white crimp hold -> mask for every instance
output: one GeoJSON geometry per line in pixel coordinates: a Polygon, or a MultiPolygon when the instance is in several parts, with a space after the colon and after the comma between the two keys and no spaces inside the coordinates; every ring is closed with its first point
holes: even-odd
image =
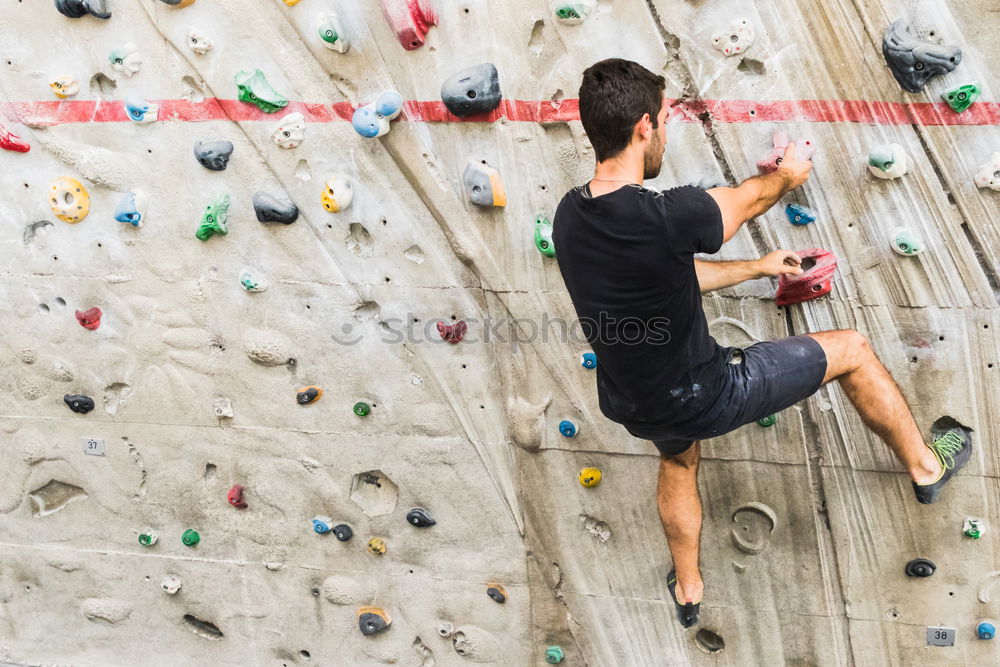
{"type": "Polygon", "coordinates": [[[747,18],[738,18],[724,31],[712,36],[713,45],[727,56],[742,55],[755,43],[755,33],[752,22],[747,18]]]}

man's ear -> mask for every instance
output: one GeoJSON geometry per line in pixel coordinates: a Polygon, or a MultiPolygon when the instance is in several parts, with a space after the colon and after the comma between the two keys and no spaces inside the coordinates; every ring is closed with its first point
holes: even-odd
{"type": "Polygon", "coordinates": [[[653,132],[652,123],[652,119],[647,111],[639,120],[636,125],[636,132],[640,141],[644,141],[650,138],[653,132]]]}

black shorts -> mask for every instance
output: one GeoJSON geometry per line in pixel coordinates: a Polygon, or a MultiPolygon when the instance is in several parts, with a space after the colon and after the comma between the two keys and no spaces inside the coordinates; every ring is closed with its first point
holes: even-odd
{"type": "Polygon", "coordinates": [[[625,424],[626,429],[635,436],[652,440],[663,456],[673,456],[684,452],[697,440],[721,436],[743,425],[776,413],[814,394],[822,384],[827,368],[827,360],[824,350],[816,340],[808,336],[798,335],[775,341],[764,341],[745,348],[729,348],[730,362],[726,364],[727,372],[722,376],[725,383],[716,401],[698,414],[685,414],[683,420],[664,427],[634,426],[625,424]]]}

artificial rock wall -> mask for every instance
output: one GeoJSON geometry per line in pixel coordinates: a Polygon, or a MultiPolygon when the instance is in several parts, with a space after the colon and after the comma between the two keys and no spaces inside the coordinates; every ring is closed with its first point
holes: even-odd
{"type": "Polygon", "coordinates": [[[600,0],[581,24],[564,23],[543,0],[443,0],[422,47],[404,50],[375,0],[203,0],[177,8],[156,0],[108,0],[111,19],[65,17],[47,0],[4,0],[0,17],[0,119],[31,151],[0,153],[4,336],[0,361],[0,660],[18,664],[169,665],[542,664],[560,646],[566,665],[825,665],[996,664],[996,643],[976,639],[976,623],[1000,613],[989,594],[998,536],[962,537],[963,519],[997,515],[996,417],[998,195],[974,185],[972,176],[999,146],[993,90],[1000,14],[986,1],[699,2],[600,0]],[[775,307],[773,281],[759,280],[704,296],[717,340],[734,345],[822,329],[855,328],[865,333],[904,390],[922,427],[946,413],[977,429],[975,458],[935,506],[916,505],[907,478],[834,386],[780,415],[771,429],[751,425],[703,445],[705,603],[700,627],[681,630],[664,583],[670,560],[655,507],[656,451],[600,416],[583,341],[542,320],[574,319],[555,261],[535,250],[533,221],[591,173],[593,156],[576,116],[575,95],[584,67],[611,55],[634,59],[667,77],[672,109],[663,174],[648,186],[735,183],[753,174],[776,128],[817,144],[811,181],[740,232],[719,256],[754,258],[774,248],[826,248],[840,259],[831,294],[798,306],[775,307]],[[882,31],[901,16],[929,39],[962,46],[962,63],[918,94],[903,93],[881,57],[882,31]],[[462,68],[494,62],[505,102],[495,112],[460,122],[440,105],[440,83],[462,68]],[[386,136],[362,139],[349,122],[355,107],[374,101],[383,90],[397,90],[408,103],[386,136]],[[507,193],[505,208],[471,205],[461,174],[470,161],[497,168],[507,193]],[[75,225],[58,220],[49,206],[50,188],[61,177],[77,178],[90,194],[89,215],[75,225]],[[236,73],[259,69],[290,104],[272,115],[237,99],[236,73]],[[871,146],[897,142],[911,158],[909,173],[896,181],[875,180],[864,166],[871,146]],[[257,222],[251,200],[257,191],[293,200],[300,215],[291,225],[257,222]],[[730,58],[712,44],[740,16],[750,20],[756,41],[730,58]],[[939,100],[942,91],[978,80],[983,97],[960,117],[939,100]],[[206,207],[228,194],[228,234],[196,239],[206,207]],[[316,14],[334,9],[351,48],[344,54],[324,47],[316,14]],[[234,144],[225,170],[207,170],[192,154],[196,140],[234,144]],[[303,113],[306,136],[296,148],[280,148],[270,135],[289,112],[303,113]],[[114,220],[123,196],[139,189],[149,198],[143,227],[114,220]],[[320,193],[333,175],[353,186],[352,204],[335,214],[324,208],[320,193]],[[891,251],[892,230],[902,224],[921,236],[927,249],[908,258],[891,251]],[[392,619],[387,631],[365,637],[357,621],[363,606],[379,607],[392,619]],[[134,124],[122,104],[127,95],[160,105],[156,122],[134,124]],[[350,542],[312,530],[317,515],[352,527],[350,542]],[[902,568],[917,556],[937,563],[933,578],[909,579],[902,568]],[[807,204],[817,222],[793,227],[783,213],[787,203],[807,204]],[[956,628],[953,647],[927,647],[928,626],[956,628]],[[435,325],[467,322],[465,340],[445,344],[435,325]],[[73,413],[62,398],[71,393],[94,399],[91,413],[73,413]],[[97,306],[103,312],[98,328],[85,329],[73,315],[97,306]],[[412,507],[424,507],[437,524],[418,528],[405,519],[412,507]],[[60,101],[49,84],[65,75],[80,91],[60,101]],[[577,479],[583,466],[602,469],[601,485],[586,489],[577,479]],[[312,384],[324,390],[320,400],[301,406],[296,392],[312,384]],[[122,59],[140,68],[128,77],[108,54],[130,43],[122,59]],[[213,45],[201,55],[188,47],[192,26],[213,45]],[[226,500],[233,485],[243,485],[245,509],[226,500]],[[486,595],[491,582],[507,591],[503,605],[486,595]],[[580,429],[572,440],[559,434],[564,418],[580,429]],[[385,540],[385,554],[368,552],[371,537],[385,540]],[[138,542],[149,527],[160,539],[149,547],[138,542]],[[242,272],[267,290],[244,290],[242,272]],[[181,542],[187,529],[201,536],[194,547],[181,542]]]}

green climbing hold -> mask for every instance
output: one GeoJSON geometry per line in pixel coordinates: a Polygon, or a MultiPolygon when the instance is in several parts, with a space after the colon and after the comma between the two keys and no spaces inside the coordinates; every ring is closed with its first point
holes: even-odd
{"type": "Polygon", "coordinates": [[[557,18],[564,23],[571,25],[575,25],[584,21],[593,9],[594,4],[593,0],[567,0],[565,1],[556,3],[555,12],[557,18]]]}
{"type": "Polygon", "coordinates": [[[154,545],[158,539],[158,535],[151,529],[146,529],[143,533],[139,534],[138,541],[140,545],[148,547],[154,545]]]}
{"type": "Polygon", "coordinates": [[[356,415],[361,416],[367,416],[370,412],[370,407],[368,403],[362,402],[356,402],[353,407],[353,411],[356,415]]]}
{"type": "Polygon", "coordinates": [[[207,206],[196,234],[197,238],[204,242],[217,233],[225,236],[228,232],[227,222],[230,199],[229,195],[224,195],[223,197],[213,202],[207,206]]]}
{"type": "Polygon", "coordinates": [[[541,214],[536,217],[535,224],[535,231],[534,238],[537,249],[545,256],[550,257],[554,257],[556,253],[552,237],[552,223],[548,218],[541,214]]]}
{"type": "Polygon", "coordinates": [[[979,539],[984,534],[985,530],[984,520],[982,519],[969,517],[965,521],[963,528],[963,533],[964,535],[973,539],[979,539]]]}
{"type": "Polygon", "coordinates": [[[979,97],[981,90],[978,83],[969,83],[943,93],[941,97],[946,101],[953,111],[960,113],[968,109],[975,100],[979,97]]]}
{"type": "Polygon", "coordinates": [[[756,421],[761,427],[768,427],[772,426],[776,423],[777,419],[777,415],[773,414],[762,418],[756,421]]]}
{"type": "Polygon", "coordinates": [[[262,71],[258,69],[253,72],[241,71],[236,75],[235,80],[238,87],[238,99],[254,104],[266,113],[273,113],[287,106],[289,100],[275,91],[267,81],[262,71]]]}
{"type": "Polygon", "coordinates": [[[908,256],[921,253],[924,249],[924,245],[921,239],[913,232],[907,228],[899,227],[893,231],[892,246],[893,250],[899,254],[908,256]]]}
{"type": "Polygon", "coordinates": [[[556,646],[549,646],[546,651],[546,661],[552,664],[561,663],[565,657],[563,649],[559,646],[555,645],[556,646]]]}
{"type": "Polygon", "coordinates": [[[187,546],[192,547],[199,543],[200,539],[200,535],[196,530],[192,529],[186,529],[182,535],[182,543],[187,546]]]}

